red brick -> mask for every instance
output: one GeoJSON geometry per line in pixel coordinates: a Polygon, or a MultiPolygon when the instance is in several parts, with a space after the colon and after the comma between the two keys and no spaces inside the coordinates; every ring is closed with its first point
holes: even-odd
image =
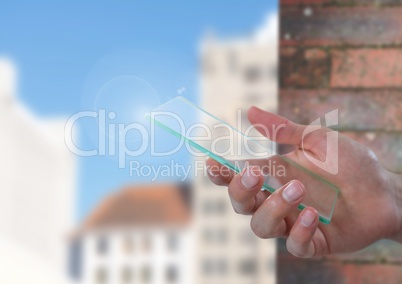
{"type": "Polygon", "coordinates": [[[280,49],[280,56],[285,58],[294,56],[297,52],[297,49],[293,47],[285,47],[280,49]]]}
{"type": "Polygon", "coordinates": [[[351,5],[364,6],[364,5],[371,6],[379,7],[380,6],[397,5],[401,5],[401,1],[399,0],[334,0],[332,3],[336,5],[343,5],[341,4],[347,5],[351,5]]]}
{"type": "MultiPolygon", "coordinates": [[[[295,90],[280,90],[279,113],[293,121],[303,124],[308,124],[320,117],[324,117],[330,110],[338,109],[339,113],[339,124],[337,128],[341,130],[350,137],[367,146],[375,152],[381,164],[388,169],[397,172],[402,173],[402,91],[378,91],[374,90],[368,91],[295,90]]],[[[286,148],[281,148],[282,153],[290,150],[286,148]]]]}
{"type": "Polygon", "coordinates": [[[342,275],[342,264],[337,262],[326,262],[318,259],[300,259],[279,253],[277,259],[277,283],[280,284],[300,283],[319,284],[325,283],[326,284],[336,284],[343,283],[344,275],[342,275]]]}
{"type": "MultiPolygon", "coordinates": [[[[322,261],[332,261],[345,262],[352,263],[350,262],[369,263],[387,263],[402,264],[402,246],[398,243],[392,241],[386,240],[380,240],[364,249],[357,252],[352,253],[348,253],[329,255],[321,258],[322,261]]],[[[285,241],[282,239],[278,241],[278,254],[283,258],[292,258],[294,257],[287,252],[285,241]]]]}
{"type": "Polygon", "coordinates": [[[301,259],[295,258],[283,253],[278,254],[277,271],[277,283],[306,283],[319,284],[323,283],[330,284],[334,283],[351,284],[365,283],[369,284],[374,283],[389,284],[402,283],[402,266],[398,264],[358,263],[347,263],[336,261],[332,261],[320,259],[301,259]]]}
{"type": "Polygon", "coordinates": [[[389,91],[379,90],[344,90],[330,90],[326,89],[316,90],[287,90],[281,89],[279,99],[279,112],[290,119],[299,123],[306,124],[310,123],[319,117],[324,117],[325,113],[335,109],[339,109],[339,128],[344,130],[375,131],[402,131],[402,91],[396,90],[389,91]]]}
{"type": "Polygon", "coordinates": [[[351,50],[333,51],[331,55],[332,59],[332,64],[330,86],[336,88],[373,88],[396,87],[402,87],[402,49],[349,49],[351,50]]]}
{"type": "Polygon", "coordinates": [[[344,279],[344,284],[369,283],[374,283],[389,284],[402,283],[402,266],[399,264],[359,264],[349,263],[342,265],[342,272],[344,279]]]}
{"type": "Polygon", "coordinates": [[[284,48],[280,52],[280,83],[281,87],[289,87],[318,88],[327,87],[329,79],[330,64],[325,51],[316,49],[308,50],[284,48]]]}
{"type": "Polygon", "coordinates": [[[328,3],[332,0],[281,0],[280,3],[280,5],[298,5],[315,4],[321,4],[328,3]]]}
{"type": "Polygon", "coordinates": [[[334,261],[339,261],[347,263],[355,262],[364,263],[383,263],[398,264],[402,264],[402,247],[399,243],[387,240],[381,240],[360,251],[353,253],[333,255],[326,256],[324,259],[334,261]]]}
{"type": "Polygon", "coordinates": [[[316,49],[308,49],[306,50],[304,56],[305,54],[305,59],[308,61],[323,60],[327,58],[327,54],[324,50],[315,48],[316,49]]]}
{"type": "Polygon", "coordinates": [[[280,37],[282,46],[293,45],[303,45],[307,46],[318,45],[330,46],[359,45],[393,45],[402,43],[402,7],[389,7],[380,9],[374,6],[366,7],[316,7],[312,6],[310,7],[282,7],[280,14],[280,37]]]}

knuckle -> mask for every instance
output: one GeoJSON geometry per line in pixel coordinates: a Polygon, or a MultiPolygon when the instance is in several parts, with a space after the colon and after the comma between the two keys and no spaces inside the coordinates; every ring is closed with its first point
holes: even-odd
{"type": "Polygon", "coordinates": [[[248,203],[238,203],[235,201],[231,199],[231,202],[234,212],[241,215],[249,215],[251,212],[252,214],[253,205],[252,203],[246,204],[248,203]]]}
{"type": "Polygon", "coordinates": [[[292,246],[287,245],[287,249],[289,253],[296,257],[302,258],[306,256],[300,251],[301,250],[296,249],[292,246]]]}
{"type": "Polygon", "coordinates": [[[280,219],[283,219],[284,216],[283,215],[281,207],[284,206],[284,202],[279,195],[272,195],[266,199],[263,203],[262,206],[266,207],[267,209],[268,214],[271,219],[276,221],[280,219]]]}
{"type": "Polygon", "coordinates": [[[231,199],[238,201],[240,199],[239,197],[238,190],[235,185],[234,185],[232,181],[228,186],[228,193],[231,199]]]}
{"type": "Polygon", "coordinates": [[[237,202],[238,203],[243,203],[243,202],[248,200],[249,197],[248,194],[245,194],[244,190],[241,189],[238,179],[237,175],[228,186],[228,191],[230,198],[237,202]]]}
{"type": "Polygon", "coordinates": [[[305,256],[305,255],[295,250],[289,249],[288,247],[288,252],[294,256],[300,258],[304,258],[305,256]]]}
{"type": "Polygon", "coordinates": [[[208,177],[210,180],[210,181],[219,186],[220,186],[224,185],[224,181],[221,176],[217,174],[213,174],[209,173],[208,176],[208,177]]]}
{"type": "Polygon", "coordinates": [[[250,224],[251,229],[255,235],[259,238],[264,239],[268,238],[268,236],[266,232],[263,228],[259,222],[255,221],[254,217],[253,219],[252,217],[250,224]]]}
{"type": "Polygon", "coordinates": [[[288,252],[295,256],[295,257],[304,258],[306,257],[306,254],[305,249],[303,249],[305,246],[306,245],[299,242],[296,242],[290,235],[289,238],[287,240],[286,244],[288,252]]]}

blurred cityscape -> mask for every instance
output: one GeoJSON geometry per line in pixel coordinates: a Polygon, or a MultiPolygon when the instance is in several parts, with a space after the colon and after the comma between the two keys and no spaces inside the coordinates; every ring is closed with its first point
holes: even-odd
{"type": "MultiPolygon", "coordinates": [[[[401,1],[321,0],[313,1],[281,0],[279,12],[276,1],[233,2],[229,1],[115,1],[72,1],[56,3],[44,0],[38,1],[3,1],[0,5],[0,226],[0,284],[38,284],[179,283],[191,284],[326,283],[402,283],[402,246],[398,243],[381,240],[359,252],[308,259],[296,258],[287,251],[286,240],[262,240],[255,237],[250,228],[250,217],[234,213],[225,188],[213,185],[204,173],[190,174],[186,182],[178,182],[180,175],[154,181],[140,175],[132,176],[117,166],[117,158],[106,154],[89,157],[76,157],[66,148],[66,138],[87,150],[102,144],[104,153],[117,152],[116,123],[129,123],[143,118],[142,107],[155,106],[178,95],[185,97],[236,128],[247,128],[246,110],[252,105],[276,112],[298,123],[307,124],[335,109],[339,110],[338,131],[371,148],[384,168],[402,174],[402,117],[401,112],[402,64],[401,1]],[[81,110],[99,112],[102,108],[109,128],[100,130],[96,119],[77,123],[70,136],[65,136],[67,119],[81,110]],[[263,25],[255,30],[257,23],[269,10],[271,14],[263,25]],[[220,29],[222,33],[204,32],[212,28],[220,29]]],[[[169,166],[166,160],[146,154],[131,159],[140,164],[169,166]]],[[[190,153],[183,151],[167,158],[186,167],[190,153]]],[[[136,147],[138,135],[130,132],[129,147],[136,147]]],[[[194,157],[192,163],[204,164],[204,158],[194,157]]],[[[169,144],[168,135],[160,134],[163,144],[169,144]]],[[[289,149],[281,148],[277,152],[284,153],[289,149]]],[[[217,130],[213,135],[224,136],[217,130]]]]}
{"type": "MultiPolygon", "coordinates": [[[[81,224],[75,224],[75,205],[77,161],[64,145],[64,129],[66,118],[42,120],[31,114],[18,99],[17,70],[11,61],[3,58],[0,62],[0,149],[1,153],[0,172],[0,265],[4,271],[0,275],[0,283],[81,283],[85,284],[128,283],[227,283],[240,284],[275,283],[275,266],[276,248],[274,240],[261,240],[254,236],[249,227],[249,217],[239,216],[233,212],[225,189],[216,187],[203,175],[197,175],[194,181],[187,183],[163,183],[133,184],[116,190],[97,205],[81,224]]],[[[200,44],[200,71],[199,76],[201,106],[234,126],[239,111],[244,115],[252,104],[271,111],[277,110],[277,18],[271,15],[264,26],[253,35],[236,38],[221,38],[208,34],[200,44]]]]}
{"type": "MultiPolygon", "coordinates": [[[[159,104],[178,95],[184,96],[223,120],[238,127],[239,113],[242,123],[246,123],[246,110],[251,104],[278,113],[296,122],[306,124],[334,109],[339,109],[339,131],[373,150],[384,167],[398,174],[402,173],[401,73],[402,37],[401,28],[402,2],[398,0],[374,1],[349,0],[318,1],[281,0],[279,12],[276,1],[233,2],[229,1],[158,1],[115,1],[111,2],[71,1],[56,4],[51,1],[2,2],[0,9],[0,209],[0,283],[12,284],[193,283],[197,284],[320,283],[402,283],[400,244],[382,240],[359,252],[302,260],[288,253],[285,240],[259,240],[250,230],[249,217],[234,214],[225,187],[216,187],[201,173],[183,183],[159,180],[154,183],[135,178],[120,170],[111,157],[77,158],[65,146],[65,128],[68,117],[81,110],[107,109],[123,115],[114,121],[128,122],[137,103],[159,104]],[[245,34],[267,10],[274,13],[254,34],[245,34]],[[148,94],[140,98],[118,91],[132,84],[148,94]],[[216,27],[229,37],[208,32],[200,41],[199,36],[208,26],[216,27]],[[18,83],[19,63],[23,77],[24,84],[18,83]],[[193,75],[197,77],[198,93],[194,90],[193,75]],[[194,62],[185,60],[198,56],[198,70],[194,62]],[[8,58],[2,54],[16,56],[17,64],[8,58]],[[280,31],[278,36],[278,18],[275,13],[279,13],[280,31]],[[126,56],[135,49],[135,56],[126,56]],[[198,54],[193,53],[198,42],[198,54]]],[[[98,136],[95,123],[85,123],[74,129],[74,140],[81,146],[92,147],[98,136]]],[[[136,158],[143,163],[148,158],[147,154],[136,158]]],[[[101,141],[115,146],[113,138],[101,141]]],[[[166,163],[155,158],[149,164],[166,163]]],[[[185,154],[176,159],[185,164],[185,154]]],[[[288,149],[277,149],[282,154],[288,149]]]]}

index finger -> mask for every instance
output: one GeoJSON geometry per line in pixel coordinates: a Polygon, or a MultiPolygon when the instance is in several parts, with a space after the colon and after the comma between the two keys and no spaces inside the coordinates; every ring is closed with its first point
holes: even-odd
{"type": "Polygon", "coordinates": [[[306,127],[306,126],[295,123],[281,116],[268,112],[262,110],[254,106],[249,109],[248,116],[249,121],[255,126],[258,131],[272,141],[285,144],[289,144],[296,145],[300,146],[302,142],[303,137],[303,133],[306,127]]]}

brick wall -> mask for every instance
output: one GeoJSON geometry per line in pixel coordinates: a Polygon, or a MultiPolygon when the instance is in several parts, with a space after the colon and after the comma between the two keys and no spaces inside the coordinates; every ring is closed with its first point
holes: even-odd
{"type": "MultiPolygon", "coordinates": [[[[281,0],[280,25],[280,90],[279,109],[281,114],[300,123],[308,123],[334,109],[339,108],[339,127],[340,131],[373,149],[384,167],[402,174],[402,0],[281,0]]],[[[358,253],[332,256],[313,260],[297,259],[287,253],[284,241],[278,240],[278,283],[402,283],[402,246],[391,242],[381,241],[358,253]]]]}

